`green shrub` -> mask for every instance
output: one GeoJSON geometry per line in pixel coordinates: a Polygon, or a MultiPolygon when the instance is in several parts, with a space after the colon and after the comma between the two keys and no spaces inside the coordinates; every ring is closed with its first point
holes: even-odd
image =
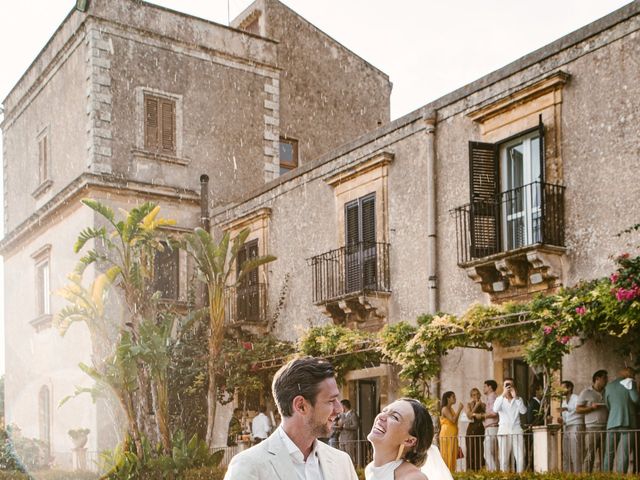
{"type": "MultiPolygon", "coordinates": [[[[97,480],[99,477],[98,473],[86,471],[75,471],[53,470],[42,470],[31,473],[34,480],[97,480]]],[[[1,476],[0,480],[2,480],[1,476]]]]}
{"type": "Polygon", "coordinates": [[[226,468],[222,467],[202,467],[202,468],[187,470],[183,475],[182,480],[223,480],[224,476],[226,472],[226,468]]]}
{"type": "Polygon", "coordinates": [[[30,480],[30,477],[26,474],[21,472],[15,471],[0,471],[0,480],[30,480]]]}
{"type": "Polygon", "coordinates": [[[514,473],[492,472],[480,471],[482,472],[458,472],[453,475],[455,480],[522,480],[520,479],[529,480],[632,480],[632,476],[614,473],[575,474],[555,472],[556,473],[539,473],[527,472],[519,474],[514,473]]]}

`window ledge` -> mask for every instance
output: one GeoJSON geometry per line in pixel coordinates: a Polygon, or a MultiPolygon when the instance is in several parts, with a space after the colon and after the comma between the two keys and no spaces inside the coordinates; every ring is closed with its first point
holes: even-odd
{"type": "Polygon", "coordinates": [[[33,198],[37,198],[43,195],[52,186],[53,182],[53,181],[49,179],[42,182],[32,193],[33,198]]]}
{"type": "Polygon", "coordinates": [[[53,315],[51,314],[42,314],[29,322],[36,332],[39,332],[46,329],[51,327],[52,323],[53,315]]]}
{"type": "Polygon", "coordinates": [[[134,158],[138,160],[142,159],[145,160],[150,160],[163,162],[176,165],[187,166],[190,164],[190,160],[176,156],[139,149],[132,149],[131,152],[134,158]]]}

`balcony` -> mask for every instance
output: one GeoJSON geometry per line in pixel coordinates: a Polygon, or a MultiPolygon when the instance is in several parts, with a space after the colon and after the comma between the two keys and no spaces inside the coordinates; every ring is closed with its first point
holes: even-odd
{"type": "Polygon", "coordinates": [[[482,290],[490,294],[523,293],[553,287],[561,275],[560,257],[564,254],[564,186],[537,182],[500,193],[493,201],[480,200],[464,205],[451,211],[456,223],[457,251],[458,266],[466,269],[469,276],[482,285],[482,290]]]}
{"type": "Polygon", "coordinates": [[[266,286],[263,282],[235,287],[228,287],[225,291],[225,323],[230,326],[251,333],[260,334],[267,324],[266,303],[266,286]]]}
{"type": "Polygon", "coordinates": [[[363,323],[374,328],[381,318],[386,318],[386,300],[390,294],[389,251],[389,244],[376,242],[359,242],[318,255],[308,259],[312,269],[312,282],[313,302],[337,323],[346,324],[363,323]]]}

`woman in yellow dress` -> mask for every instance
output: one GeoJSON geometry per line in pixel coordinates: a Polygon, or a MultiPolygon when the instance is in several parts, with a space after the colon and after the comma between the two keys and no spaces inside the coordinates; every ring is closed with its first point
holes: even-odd
{"type": "Polygon", "coordinates": [[[456,402],[455,392],[448,391],[443,394],[441,405],[441,412],[440,421],[441,427],[439,435],[441,454],[446,464],[451,472],[455,472],[458,453],[458,420],[463,407],[462,402],[458,407],[457,411],[453,409],[456,402]]]}

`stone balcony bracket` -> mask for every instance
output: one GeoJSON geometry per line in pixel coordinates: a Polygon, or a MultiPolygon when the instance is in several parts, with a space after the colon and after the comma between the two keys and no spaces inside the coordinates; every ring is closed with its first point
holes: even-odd
{"type": "Polygon", "coordinates": [[[329,300],[316,305],[322,314],[330,318],[337,325],[344,325],[352,328],[356,328],[368,330],[377,330],[385,323],[388,313],[389,292],[364,292],[360,291],[345,295],[339,298],[329,300]]]}
{"type": "Polygon", "coordinates": [[[475,260],[465,265],[465,270],[469,278],[481,286],[482,291],[493,296],[498,296],[507,294],[533,292],[556,287],[562,283],[562,264],[565,248],[537,244],[475,260]]]}

